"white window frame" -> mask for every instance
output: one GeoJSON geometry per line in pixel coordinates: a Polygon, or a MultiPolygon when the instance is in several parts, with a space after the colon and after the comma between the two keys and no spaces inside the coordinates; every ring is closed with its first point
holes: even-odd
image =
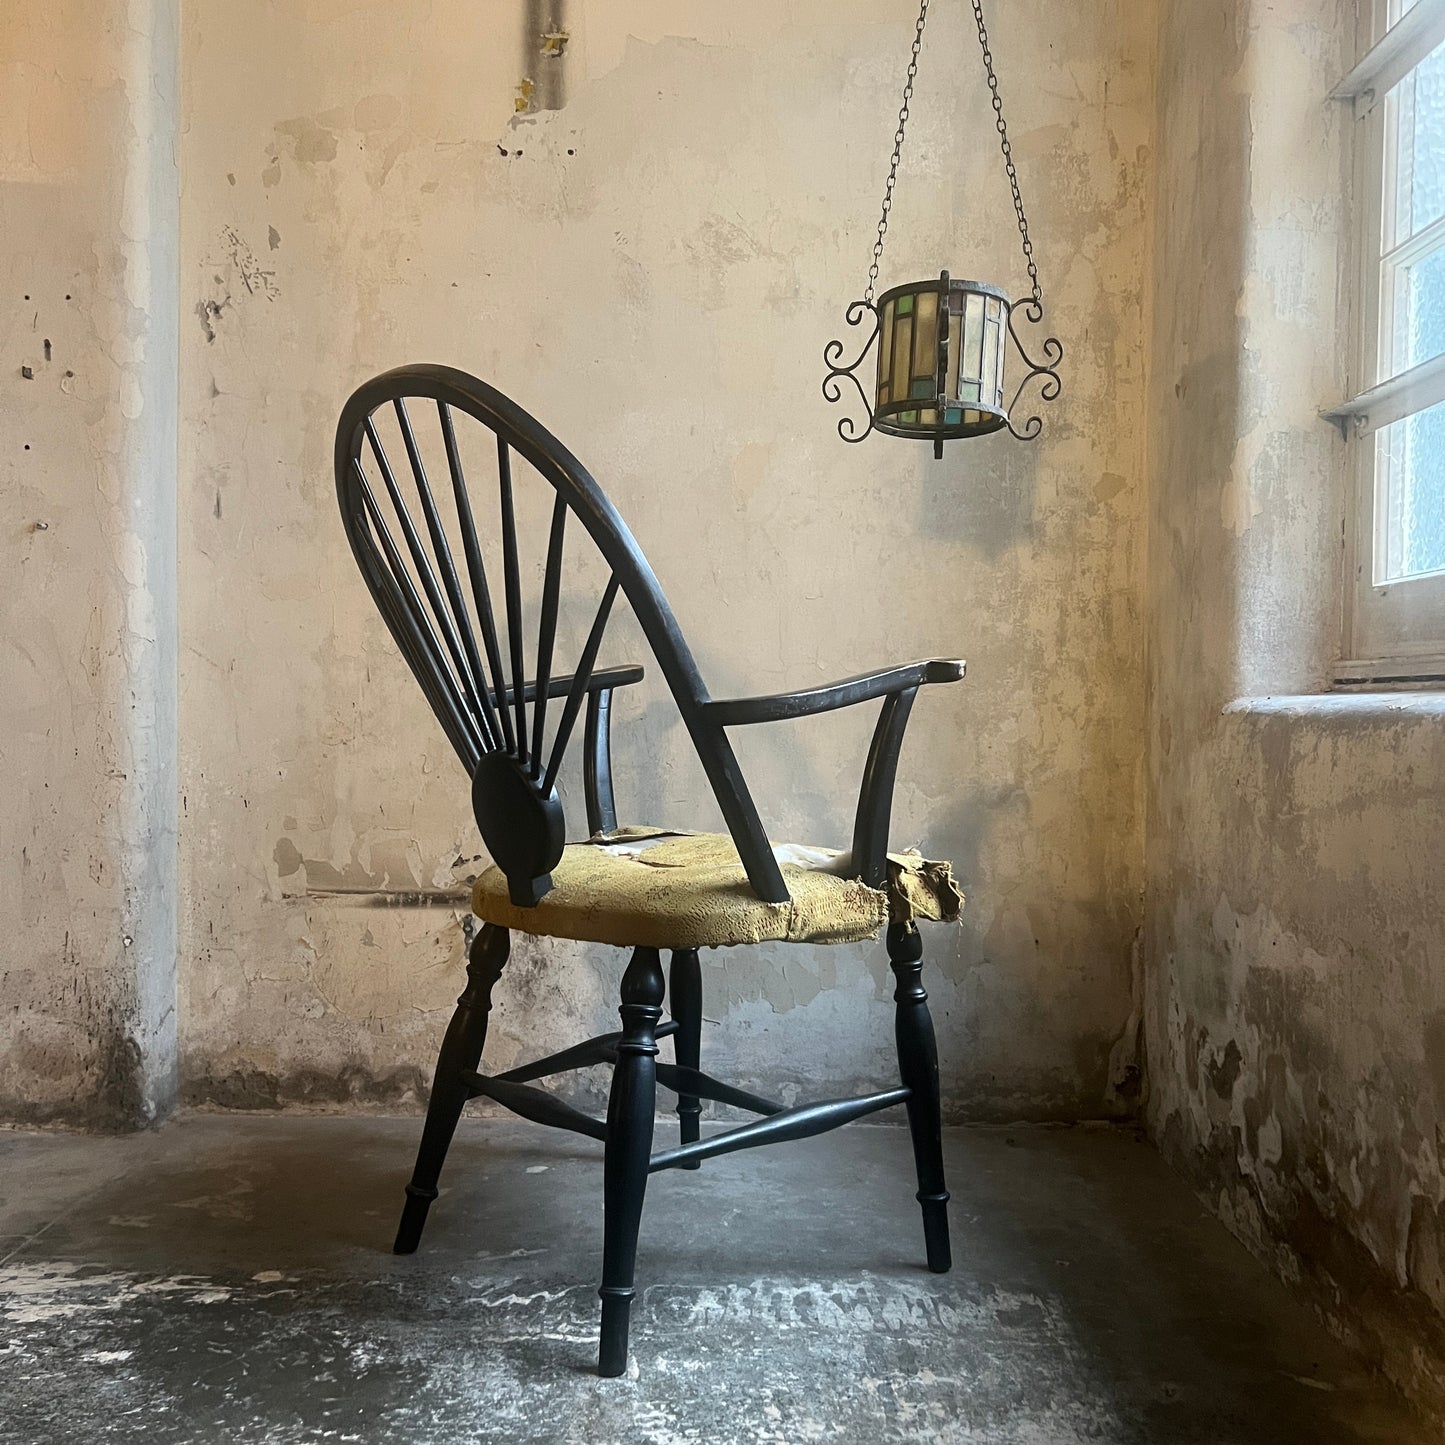
{"type": "Polygon", "coordinates": [[[1445,400],[1445,355],[1391,376],[1390,337],[1383,334],[1381,298],[1387,181],[1394,162],[1386,124],[1388,91],[1445,39],[1445,0],[1419,0],[1392,26],[1388,23],[1400,0],[1360,0],[1358,63],[1330,94],[1353,109],[1354,307],[1356,339],[1352,359],[1353,396],[1323,415],[1340,426],[1349,446],[1349,511],[1346,524],[1343,636],[1336,679],[1340,684],[1437,685],[1445,681],[1445,572],[1375,584],[1385,533],[1380,512],[1385,504],[1384,486],[1377,486],[1379,433],[1392,423],[1445,400]]]}

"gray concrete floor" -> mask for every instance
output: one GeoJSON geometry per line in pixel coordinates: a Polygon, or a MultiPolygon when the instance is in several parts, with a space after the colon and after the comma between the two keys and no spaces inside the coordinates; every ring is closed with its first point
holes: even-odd
{"type": "Polygon", "coordinates": [[[387,1251],[420,1120],[199,1115],[129,1139],[0,1134],[0,1441],[195,1441],[616,1442],[728,1445],[732,1442],[1139,1442],[1144,1445],[1434,1440],[1204,1210],[1147,1146],[1111,1129],[954,1130],[948,1135],[956,1266],[948,1277],[925,1272],[906,1131],[860,1124],[818,1140],[708,1161],[699,1173],[666,1172],[650,1183],[629,1376],[606,1382],[593,1376],[602,1207],[599,1145],[505,1120],[465,1120],[420,1254],[400,1259],[387,1251]]]}

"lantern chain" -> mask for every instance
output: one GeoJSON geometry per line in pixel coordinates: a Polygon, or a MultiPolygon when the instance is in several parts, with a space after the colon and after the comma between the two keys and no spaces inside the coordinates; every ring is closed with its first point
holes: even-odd
{"type": "Polygon", "coordinates": [[[971,0],[973,9],[1000,142],[1031,286],[1031,298],[1036,305],[1042,305],[1042,293],[1028,225],[1002,107],[982,6],[982,0],[971,0]]]}
{"type": "Polygon", "coordinates": [[[864,300],[869,304],[873,302],[899,165],[930,0],[921,0],[906,78],[878,227],[864,300]]]}

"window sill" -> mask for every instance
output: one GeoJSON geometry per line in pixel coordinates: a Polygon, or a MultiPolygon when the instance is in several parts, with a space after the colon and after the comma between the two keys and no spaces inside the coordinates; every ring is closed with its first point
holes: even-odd
{"type": "Polygon", "coordinates": [[[1315,694],[1247,696],[1235,699],[1223,707],[1223,715],[1266,716],[1294,716],[1302,718],[1330,719],[1356,717],[1377,722],[1412,717],[1445,719],[1445,690],[1345,691],[1315,694]]]}

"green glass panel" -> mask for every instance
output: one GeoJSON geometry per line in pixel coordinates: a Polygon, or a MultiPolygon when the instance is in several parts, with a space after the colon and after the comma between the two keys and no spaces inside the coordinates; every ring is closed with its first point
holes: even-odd
{"type": "MultiPolygon", "coordinates": [[[[957,397],[961,355],[962,309],[954,309],[950,316],[950,326],[948,360],[948,375],[945,379],[944,391],[948,395],[957,397]]],[[[956,295],[952,298],[955,306],[961,301],[961,297],[956,295]]]]}
{"type": "Polygon", "coordinates": [[[880,346],[878,378],[880,395],[891,377],[892,349],[890,344],[893,319],[893,303],[890,301],[883,306],[880,330],[880,346]]]}
{"type": "Polygon", "coordinates": [[[959,400],[966,401],[978,402],[980,398],[979,391],[979,384],[977,381],[961,383],[959,400]]]}
{"type": "Polygon", "coordinates": [[[958,408],[948,408],[945,412],[945,424],[951,426],[960,424],[962,416],[962,411],[958,408]]]}
{"type": "Polygon", "coordinates": [[[930,378],[916,379],[911,383],[908,396],[912,399],[925,399],[932,398],[936,393],[934,380],[930,378]]]}
{"type": "Polygon", "coordinates": [[[896,395],[902,397],[905,393],[909,375],[909,362],[911,354],[913,318],[907,314],[896,318],[891,340],[892,344],[892,376],[897,380],[893,388],[896,395]]]}
{"type": "Polygon", "coordinates": [[[918,414],[917,410],[908,410],[900,413],[898,418],[901,423],[908,424],[917,424],[918,414]]]}
{"type": "Polygon", "coordinates": [[[910,293],[898,297],[896,301],[896,309],[899,316],[908,315],[912,313],[914,304],[914,295],[910,293]]]}

